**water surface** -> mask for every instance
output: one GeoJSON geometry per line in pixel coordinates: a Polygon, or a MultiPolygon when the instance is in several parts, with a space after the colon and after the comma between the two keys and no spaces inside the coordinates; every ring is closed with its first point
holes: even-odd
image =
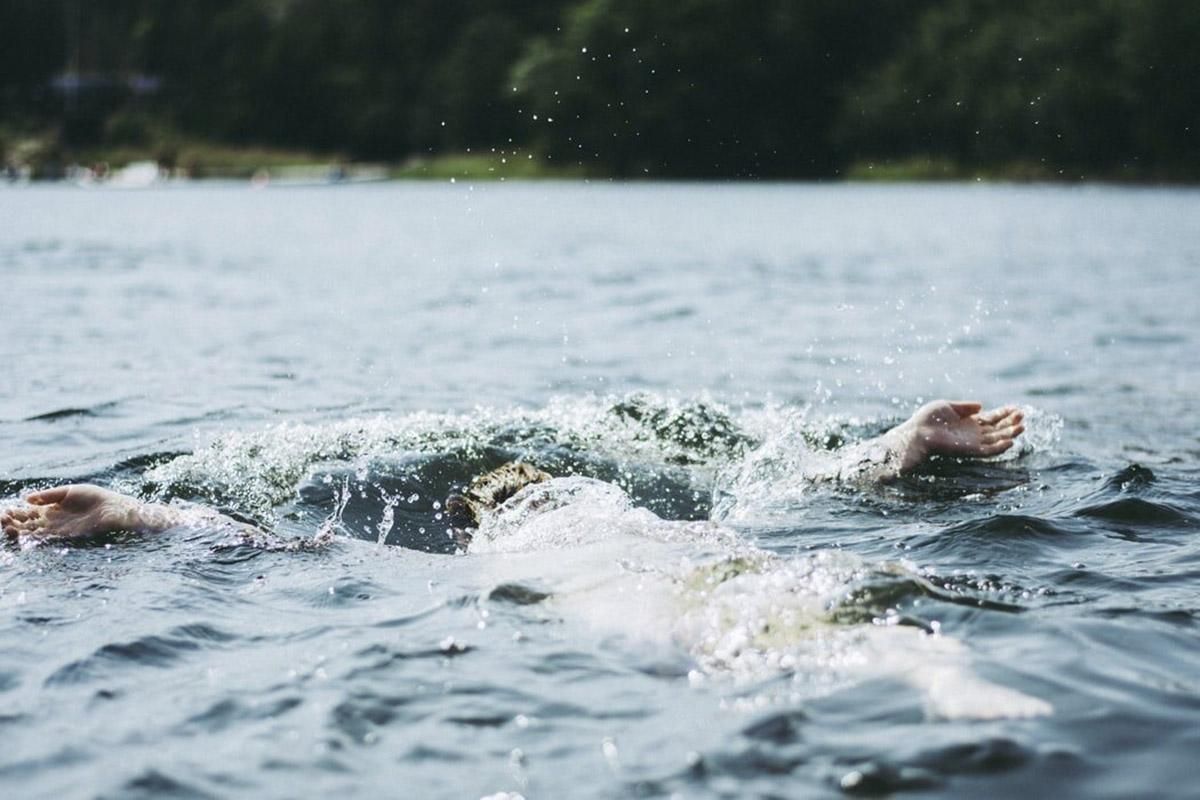
{"type": "Polygon", "coordinates": [[[208,502],[293,539],[308,540],[333,515],[339,535],[330,545],[291,553],[228,545],[217,530],[0,551],[0,784],[11,797],[377,796],[680,797],[830,796],[857,793],[1185,797],[1200,736],[1198,374],[1200,363],[1200,192],[1111,188],[458,184],[272,189],[213,184],[134,192],[39,187],[0,190],[1,357],[8,377],[0,394],[0,504],[47,483],[86,479],[148,496],[208,502]],[[598,510],[584,525],[595,546],[546,552],[453,554],[438,507],[452,487],[513,457],[620,485],[638,505],[672,521],[716,518],[741,544],[703,535],[667,545],[603,547],[615,519],[598,510]],[[881,432],[925,400],[946,395],[1025,405],[1031,426],[1020,449],[992,465],[941,464],[891,487],[810,487],[790,478],[824,447],[881,432]],[[897,671],[849,668],[877,628],[912,633],[895,647],[930,673],[943,657],[913,644],[927,631],[961,644],[970,676],[1054,706],[1037,718],[953,719],[897,671]],[[717,601],[679,576],[745,546],[777,554],[772,580],[742,583],[719,621],[694,625],[717,601]],[[746,612],[820,616],[810,631],[722,661],[701,642],[739,633],[746,612]]]}

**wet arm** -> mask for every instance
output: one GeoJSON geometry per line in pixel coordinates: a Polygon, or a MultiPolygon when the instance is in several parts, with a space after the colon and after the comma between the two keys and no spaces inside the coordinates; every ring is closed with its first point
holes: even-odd
{"type": "Polygon", "coordinates": [[[8,509],[0,515],[0,529],[10,537],[55,538],[71,538],[124,530],[152,534],[178,527],[214,527],[227,528],[238,534],[259,533],[256,529],[204,507],[184,507],[143,502],[132,497],[89,484],[76,484],[57,487],[28,495],[23,506],[8,509]]]}
{"type": "Polygon", "coordinates": [[[845,448],[838,453],[836,479],[885,481],[894,479],[918,467],[934,455],[946,455],[964,458],[985,458],[1000,454],[1011,448],[1015,439],[1024,431],[1022,411],[1013,406],[1005,406],[984,413],[978,402],[937,400],[926,404],[917,410],[909,419],[878,437],[845,448]]]}

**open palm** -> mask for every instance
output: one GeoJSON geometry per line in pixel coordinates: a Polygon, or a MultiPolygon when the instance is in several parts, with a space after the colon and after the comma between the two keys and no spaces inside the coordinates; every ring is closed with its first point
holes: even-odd
{"type": "Polygon", "coordinates": [[[1009,449],[1013,444],[1013,440],[1024,431],[1022,411],[1013,406],[1006,406],[983,413],[980,404],[975,402],[958,402],[941,400],[929,403],[919,409],[912,418],[917,441],[926,454],[940,454],[967,457],[985,457],[997,455],[1009,449]]]}
{"type": "Polygon", "coordinates": [[[0,516],[0,529],[10,536],[59,537],[70,537],[116,530],[128,527],[131,522],[131,511],[137,504],[129,498],[93,485],[75,484],[35,493],[26,498],[27,506],[8,510],[0,516]]]}

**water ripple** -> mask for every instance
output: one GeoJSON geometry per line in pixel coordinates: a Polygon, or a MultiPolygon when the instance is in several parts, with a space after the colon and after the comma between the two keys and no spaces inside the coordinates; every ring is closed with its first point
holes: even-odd
{"type": "Polygon", "coordinates": [[[166,668],[194,652],[219,645],[228,645],[239,638],[207,624],[199,623],[177,627],[163,635],[148,635],[126,642],[106,644],[86,658],[71,662],[53,672],[44,682],[48,686],[76,684],[89,682],[114,671],[143,666],[166,668]]]}
{"type": "Polygon", "coordinates": [[[1114,522],[1153,526],[1195,527],[1200,526],[1197,520],[1179,509],[1165,502],[1156,502],[1138,497],[1129,497],[1086,506],[1076,511],[1075,516],[1087,517],[1114,522]]]}

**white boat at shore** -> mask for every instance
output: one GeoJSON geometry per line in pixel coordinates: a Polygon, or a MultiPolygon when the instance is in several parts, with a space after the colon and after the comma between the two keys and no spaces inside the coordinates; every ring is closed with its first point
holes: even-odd
{"type": "Polygon", "coordinates": [[[106,170],[88,169],[84,168],[74,181],[77,186],[84,188],[143,189],[166,184],[170,179],[169,174],[154,161],[147,160],[132,162],[107,174],[106,170]]]}

